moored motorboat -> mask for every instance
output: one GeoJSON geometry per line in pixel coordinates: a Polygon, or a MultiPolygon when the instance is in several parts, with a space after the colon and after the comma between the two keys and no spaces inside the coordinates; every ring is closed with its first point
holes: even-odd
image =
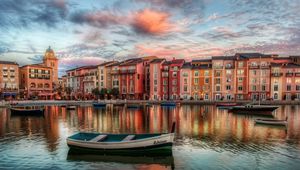
{"type": "Polygon", "coordinates": [[[22,115],[39,116],[44,115],[44,111],[45,109],[44,107],[36,106],[25,106],[23,107],[11,107],[10,110],[12,115],[22,115]]]}
{"type": "Polygon", "coordinates": [[[137,109],[141,107],[140,106],[139,104],[127,104],[127,108],[133,109],[137,109]]]}
{"type": "Polygon", "coordinates": [[[74,105],[70,105],[66,106],[66,109],[69,110],[75,110],[76,108],[76,106],[74,105]]]}
{"type": "Polygon", "coordinates": [[[163,102],[159,105],[164,106],[171,107],[176,106],[176,102],[163,102]]]}
{"type": "Polygon", "coordinates": [[[171,150],[174,139],[175,123],[173,123],[171,133],[162,133],[140,134],[110,134],[94,133],[80,132],[73,135],[67,138],[67,143],[70,148],[75,149],[82,149],[95,151],[96,150],[101,152],[105,151],[114,152],[142,151],[147,150],[171,150]]]}
{"type": "Polygon", "coordinates": [[[229,109],[231,112],[236,113],[242,113],[256,115],[272,115],[272,112],[278,108],[278,106],[266,105],[246,105],[242,106],[234,106],[229,109]]]}
{"type": "Polygon", "coordinates": [[[285,120],[269,119],[262,119],[258,118],[260,119],[255,119],[255,123],[260,124],[272,125],[279,126],[286,126],[288,125],[287,118],[285,120]]]}
{"type": "Polygon", "coordinates": [[[93,106],[96,107],[106,107],[106,103],[93,103],[93,106]]]}

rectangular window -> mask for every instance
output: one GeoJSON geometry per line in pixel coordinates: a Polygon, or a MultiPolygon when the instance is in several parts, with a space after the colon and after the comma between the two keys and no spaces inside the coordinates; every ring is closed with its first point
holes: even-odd
{"type": "Polygon", "coordinates": [[[177,72],[173,72],[173,77],[177,77],[177,72]]]}
{"type": "Polygon", "coordinates": [[[184,78],[184,84],[187,84],[187,80],[188,79],[184,78]]]}
{"type": "Polygon", "coordinates": [[[266,91],[266,85],[262,85],[262,91],[266,91]]]}
{"type": "Polygon", "coordinates": [[[243,86],[239,85],[241,86],[238,86],[238,91],[243,91],[243,86]]]}
{"type": "Polygon", "coordinates": [[[220,78],[216,78],[216,84],[220,84],[221,82],[220,78]]]}
{"type": "Polygon", "coordinates": [[[240,68],[244,67],[244,63],[242,62],[238,62],[238,67],[240,68]]]}
{"type": "Polygon", "coordinates": [[[209,78],[205,78],[205,83],[208,84],[209,82],[209,78]]]}
{"type": "Polygon", "coordinates": [[[197,78],[194,79],[194,84],[198,84],[199,83],[199,79],[197,78]]]}
{"type": "Polygon", "coordinates": [[[197,71],[195,71],[194,74],[195,77],[198,77],[199,76],[199,72],[197,71]]]}
{"type": "Polygon", "coordinates": [[[185,92],[189,91],[186,89],[188,89],[186,85],[184,87],[184,92],[185,92]]]}
{"type": "Polygon", "coordinates": [[[256,86],[254,84],[252,87],[252,91],[256,91],[256,86]]]}
{"type": "Polygon", "coordinates": [[[209,76],[209,71],[207,70],[204,71],[204,76],[209,76]]]}
{"type": "Polygon", "coordinates": [[[231,90],[231,86],[230,85],[226,85],[226,90],[231,90]]]}
{"type": "Polygon", "coordinates": [[[237,71],[238,76],[239,75],[243,75],[244,74],[244,70],[242,69],[238,70],[237,71]]]}
{"type": "Polygon", "coordinates": [[[296,91],[300,91],[300,85],[296,85],[296,91]]]}
{"type": "Polygon", "coordinates": [[[287,91],[291,91],[291,85],[287,85],[287,91]]]}
{"type": "Polygon", "coordinates": [[[221,87],[220,86],[216,86],[216,90],[217,92],[221,91],[221,87]]]}
{"type": "Polygon", "coordinates": [[[176,79],[172,81],[173,86],[174,85],[177,85],[177,80],[176,79]]]}
{"type": "Polygon", "coordinates": [[[243,77],[239,77],[238,80],[239,83],[243,82],[243,77]]]}
{"type": "Polygon", "coordinates": [[[278,91],[278,85],[274,85],[274,91],[278,91]]]}

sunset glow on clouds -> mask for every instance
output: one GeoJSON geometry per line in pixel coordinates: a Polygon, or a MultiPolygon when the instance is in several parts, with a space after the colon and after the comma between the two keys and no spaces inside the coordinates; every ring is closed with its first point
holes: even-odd
{"type": "Polygon", "coordinates": [[[21,65],[40,61],[44,52],[49,45],[53,48],[60,60],[60,70],[61,74],[67,69],[88,64],[97,64],[107,60],[123,60],[128,58],[152,55],[169,58],[175,57],[188,59],[201,58],[207,58],[213,55],[231,55],[237,52],[253,52],[276,53],[282,56],[300,54],[300,20],[299,13],[300,5],[299,0],[289,0],[285,1],[277,0],[270,1],[260,0],[255,1],[233,0],[220,1],[214,0],[124,0],[99,1],[89,0],[81,1],[73,0],[1,0],[0,7],[0,60],[6,60],[17,61],[21,65]]]}

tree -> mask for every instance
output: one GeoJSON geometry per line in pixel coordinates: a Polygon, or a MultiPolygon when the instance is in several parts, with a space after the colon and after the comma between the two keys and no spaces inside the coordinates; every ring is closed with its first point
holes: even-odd
{"type": "Polygon", "coordinates": [[[96,95],[97,100],[99,98],[100,92],[98,88],[94,88],[92,91],[92,93],[95,97],[96,95]]]}
{"type": "Polygon", "coordinates": [[[107,89],[106,88],[102,88],[100,91],[100,95],[102,99],[104,99],[106,94],[107,94],[107,89]]]}
{"type": "Polygon", "coordinates": [[[70,96],[73,90],[71,87],[65,87],[65,91],[68,96],[70,96]]]}
{"type": "Polygon", "coordinates": [[[112,96],[113,95],[116,99],[118,97],[119,93],[119,89],[117,88],[113,88],[113,90],[112,88],[110,92],[112,96]]]}

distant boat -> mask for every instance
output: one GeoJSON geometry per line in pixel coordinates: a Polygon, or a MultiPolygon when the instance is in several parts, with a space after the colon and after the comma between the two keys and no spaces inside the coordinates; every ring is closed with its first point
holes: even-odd
{"type": "Polygon", "coordinates": [[[288,122],[287,121],[287,117],[285,120],[269,119],[255,119],[255,123],[260,124],[272,125],[281,126],[287,126],[288,122]]]}
{"type": "Polygon", "coordinates": [[[266,105],[246,105],[242,106],[233,106],[230,110],[231,112],[236,113],[243,113],[257,115],[272,115],[272,112],[278,108],[278,106],[266,105]]]}
{"type": "Polygon", "coordinates": [[[38,116],[44,115],[44,111],[45,109],[44,107],[30,106],[26,106],[22,107],[14,107],[10,108],[11,114],[14,115],[23,115],[38,116]]]}
{"type": "Polygon", "coordinates": [[[238,106],[240,104],[234,103],[217,103],[216,106],[217,107],[220,109],[230,109],[234,106],[238,106]]]}
{"type": "Polygon", "coordinates": [[[176,106],[176,102],[161,102],[161,104],[159,105],[164,106],[168,106],[169,107],[176,106]]]}
{"type": "Polygon", "coordinates": [[[93,106],[96,107],[106,107],[106,103],[93,103],[93,106]]]}
{"type": "Polygon", "coordinates": [[[75,110],[76,108],[76,106],[74,105],[69,105],[65,108],[68,110],[75,110]]]}
{"type": "Polygon", "coordinates": [[[127,108],[133,109],[137,109],[141,107],[140,106],[139,104],[127,104],[127,108]]]}
{"type": "Polygon", "coordinates": [[[66,106],[67,105],[62,105],[60,106],[65,108],[66,106]]]}
{"type": "Polygon", "coordinates": [[[124,106],[126,104],[122,103],[117,103],[113,104],[113,106],[124,106]]]}
{"type": "Polygon", "coordinates": [[[80,132],[73,135],[67,138],[67,142],[68,146],[72,149],[87,150],[105,152],[127,152],[151,150],[157,150],[166,151],[171,149],[174,139],[175,123],[172,123],[171,133],[161,133],[139,134],[112,134],[94,133],[80,132]]]}

